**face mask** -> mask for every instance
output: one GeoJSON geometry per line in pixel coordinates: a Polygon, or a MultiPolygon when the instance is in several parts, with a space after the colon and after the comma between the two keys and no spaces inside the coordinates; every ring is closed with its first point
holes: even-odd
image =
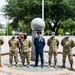
{"type": "Polygon", "coordinates": [[[24,35],[24,39],[28,38],[27,37],[27,35],[24,35]]]}
{"type": "Polygon", "coordinates": [[[68,36],[70,35],[66,35],[66,38],[70,37],[68,36]]]}
{"type": "Polygon", "coordinates": [[[56,34],[52,34],[52,37],[56,36],[54,35],[56,34]]]}
{"type": "Polygon", "coordinates": [[[12,35],[12,39],[16,38],[15,37],[15,35],[12,35]]]}
{"type": "Polygon", "coordinates": [[[15,37],[12,37],[13,40],[15,37]]]}

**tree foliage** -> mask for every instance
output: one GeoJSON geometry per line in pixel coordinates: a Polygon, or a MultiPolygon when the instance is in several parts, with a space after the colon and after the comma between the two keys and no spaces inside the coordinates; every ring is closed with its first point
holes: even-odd
{"type": "Polygon", "coordinates": [[[61,28],[60,27],[57,33],[59,35],[63,35],[63,29],[61,28]]]}
{"type": "Polygon", "coordinates": [[[10,36],[11,34],[12,36],[12,28],[8,22],[6,30],[6,35],[10,36]]]}
{"type": "MultiPolygon", "coordinates": [[[[23,21],[25,26],[27,30],[26,31],[28,30],[29,33],[31,33],[31,29],[30,24],[32,20],[33,19],[37,17],[41,17],[40,18],[42,17],[42,9],[41,11],[42,7],[42,0],[6,0],[8,4],[5,5],[2,9],[2,11],[6,13],[7,16],[8,14],[9,18],[9,19],[13,19],[13,22],[11,24],[13,28],[18,28],[19,27],[18,23],[23,21]]],[[[45,18],[46,26],[45,31],[50,30],[48,24],[48,22],[51,20],[55,20],[55,22],[60,21],[60,19],[63,23],[66,19],[67,21],[70,17],[74,22],[75,14],[75,0],[45,0],[45,6],[44,4],[45,8],[45,18]]]]}
{"type": "Polygon", "coordinates": [[[75,20],[74,20],[70,18],[66,20],[61,22],[61,26],[64,30],[64,34],[66,32],[72,33],[70,34],[75,34],[75,30],[74,32],[75,28],[75,20]]]}

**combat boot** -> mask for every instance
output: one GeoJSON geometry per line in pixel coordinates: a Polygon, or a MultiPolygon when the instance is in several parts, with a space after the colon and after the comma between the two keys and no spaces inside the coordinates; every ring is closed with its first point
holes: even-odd
{"type": "Polygon", "coordinates": [[[30,65],[29,66],[29,62],[27,65],[28,69],[30,65]]]}
{"type": "Polygon", "coordinates": [[[61,68],[65,68],[65,60],[63,60],[63,66],[62,64],[61,68]]]}
{"type": "Polygon", "coordinates": [[[1,65],[0,63],[0,67],[3,67],[2,63],[1,65]]]}
{"type": "Polygon", "coordinates": [[[70,70],[73,70],[73,64],[71,64],[70,70]]]}
{"type": "Polygon", "coordinates": [[[50,65],[48,65],[47,68],[50,68],[50,65]]]}
{"type": "Polygon", "coordinates": [[[26,64],[22,63],[21,67],[26,66],[24,65],[26,64]]]}
{"type": "Polygon", "coordinates": [[[62,65],[61,68],[65,68],[65,65],[62,65]]]}
{"type": "Polygon", "coordinates": [[[27,65],[27,68],[29,68],[29,65],[27,65]]]}
{"type": "Polygon", "coordinates": [[[17,68],[19,66],[17,62],[15,65],[17,68]]]}
{"type": "Polygon", "coordinates": [[[55,68],[57,68],[56,64],[54,67],[55,68]]]}
{"type": "Polygon", "coordinates": [[[7,66],[10,67],[12,66],[12,63],[11,63],[7,66]]]}
{"type": "Polygon", "coordinates": [[[55,63],[54,68],[57,68],[56,64],[56,60],[55,63]]]}
{"type": "Polygon", "coordinates": [[[73,67],[71,67],[70,70],[73,70],[73,67]]]}

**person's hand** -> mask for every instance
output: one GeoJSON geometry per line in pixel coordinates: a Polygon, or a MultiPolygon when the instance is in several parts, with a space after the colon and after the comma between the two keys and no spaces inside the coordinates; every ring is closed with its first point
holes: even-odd
{"type": "Polygon", "coordinates": [[[57,46],[57,50],[59,47],[60,46],[57,46]]]}
{"type": "Polygon", "coordinates": [[[56,55],[58,55],[58,52],[56,50],[56,55]]]}

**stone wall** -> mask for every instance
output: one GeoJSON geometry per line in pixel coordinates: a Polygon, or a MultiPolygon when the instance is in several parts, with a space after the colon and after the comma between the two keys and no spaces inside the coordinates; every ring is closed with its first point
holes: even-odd
{"type": "MultiPolygon", "coordinates": [[[[1,52],[2,54],[7,53],[9,52],[9,48],[8,41],[11,37],[12,36],[0,36],[1,37],[3,37],[4,41],[4,43],[1,48],[2,48],[1,52]]],[[[63,49],[61,45],[61,40],[66,36],[55,36],[59,39],[60,43],[59,48],[58,47],[58,52],[62,52],[63,49]]],[[[50,36],[44,36],[45,40],[46,40],[46,44],[44,48],[44,51],[48,51],[49,49],[48,45],[47,47],[47,41],[49,37],[50,39],[50,36]]],[[[72,50],[72,53],[75,54],[75,46],[72,50]]],[[[71,36],[69,37],[73,38],[74,42],[75,40],[75,36],[71,36]]],[[[30,38],[31,41],[32,37],[30,36],[27,37],[30,38]]],[[[30,50],[31,50],[31,49],[30,48],[30,50]]]]}

